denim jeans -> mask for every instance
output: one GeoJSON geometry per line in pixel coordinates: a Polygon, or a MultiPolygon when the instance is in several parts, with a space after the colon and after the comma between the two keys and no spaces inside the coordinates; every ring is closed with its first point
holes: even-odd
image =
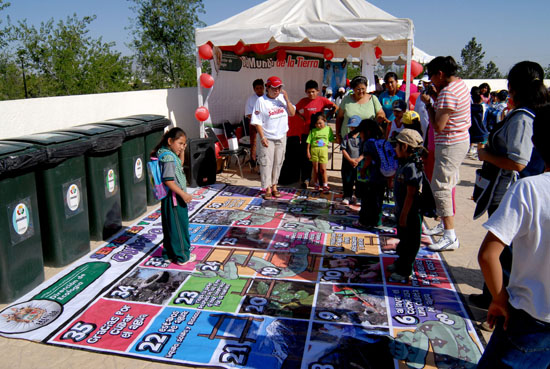
{"type": "Polygon", "coordinates": [[[545,369],[550,367],[550,323],[546,323],[535,319],[523,310],[518,310],[510,307],[510,316],[507,329],[505,332],[502,327],[503,319],[499,320],[495,329],[479,363],[477,368],[538,368],[545,369]]]}

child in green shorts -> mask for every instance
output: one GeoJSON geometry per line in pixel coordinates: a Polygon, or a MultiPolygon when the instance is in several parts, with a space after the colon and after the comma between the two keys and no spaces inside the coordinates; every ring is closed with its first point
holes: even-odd
{"type": "Polygon", "coordinates": [[[318,180],[317,181],[314,188],[318,191],[321,184],[324,193],[328,193],[330,189],[328,185],[326,166],[328,162],[328,148],[329,142],[336,142],[331,128],[327,124],[327,120],[323,113],[317,113],[311,116],[311,124],[314,125],[307,138],[307,154],[313,165],[312,181],[318,180]]]}

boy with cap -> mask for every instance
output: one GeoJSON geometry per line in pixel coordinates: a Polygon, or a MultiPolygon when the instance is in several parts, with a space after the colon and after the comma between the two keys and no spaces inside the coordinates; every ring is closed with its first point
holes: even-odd
{"type": "Polygon", "coordinates": [[[424,132],[422,128],[419,114],[415,111],[411,110],[404,113],[402,118],[403,128],[407,128],[415,130],[422,136],[424,141],[424,132]]]}
{"type": "Polygon", "coordinates": [[[404,128],[402,122],[403,115],[407,109],[407,105],[405,101],[400,99],[397,99],[392,103],[392,107],[394,118],[386,134],[386,140],[393,140],[398,133],[404,128]]]}
{"type": "Polygon", "coordinates": [[[413,265],[421,243],[421,228],[422,218],[420,210],[420,193],[423,175],[422,161],[421,156],[424,150],[422,136],[415,130],[404,128],[396,137],[396,155],[399,161],[399,166],[394,177],[394,190],[396,217],[398,221],[397,230],[397,236],[400,240],[396,250],[398,258],[395,262],[387,267],[389,273],[391,273],[389,281],[400,283],[408,283],[413,269],[413,265]]]}
{"type": "Polygon", "coordinates": [[[361,201],[358,195],[357,197],[358,192],[356,184],[357,182],[357,167],[360,161],[359,158],[361,154],[361,143],[360,132],[357,128],[361,122],[361,117],[354,115],[348,119],[348,126],[351,130],[343,139],[340,146],[344,159],[342,162],[341,170],[343,190],[343,198],[342,205],[348,205],[353,202],[361,206],[361,201]],[[355,191],[355,199],[353,196],[355,191]],[[354,192],[354,186],[356,187],[354,192]]]}

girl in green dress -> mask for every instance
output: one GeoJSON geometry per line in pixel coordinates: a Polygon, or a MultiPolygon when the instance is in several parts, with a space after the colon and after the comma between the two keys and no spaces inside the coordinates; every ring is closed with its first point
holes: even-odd
{"type": "Polygon", "coordinates": [[[167,190],[167,196],[161,200],[161,216],[164,236],[162,257],[166,260],[170,260],[179,265],[194,261],[196,256],[190,253],[190,244],[189,223],[187,203],[192,200],[192,196],[186,192],[186,179],[183,170],[183,165],[185,148],[187,144],[187,137],[184,131],[180,128],[174,127],[164,134],[159,144],[155,148],[151,154],[159,158],[162,176],[162,180],[167,190]]]}

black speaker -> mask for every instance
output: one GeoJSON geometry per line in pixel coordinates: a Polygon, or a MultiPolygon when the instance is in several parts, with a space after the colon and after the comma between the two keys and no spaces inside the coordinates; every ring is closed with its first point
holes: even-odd
{"type": "Polygon", "coordinates": [[[216,182],[216,165],[215,144],[216,140],[212,138],[191,138],[187,140],[187,144],[184,167],[188,182],[190,187],[195,187],[208,185],[216,182]]]}

